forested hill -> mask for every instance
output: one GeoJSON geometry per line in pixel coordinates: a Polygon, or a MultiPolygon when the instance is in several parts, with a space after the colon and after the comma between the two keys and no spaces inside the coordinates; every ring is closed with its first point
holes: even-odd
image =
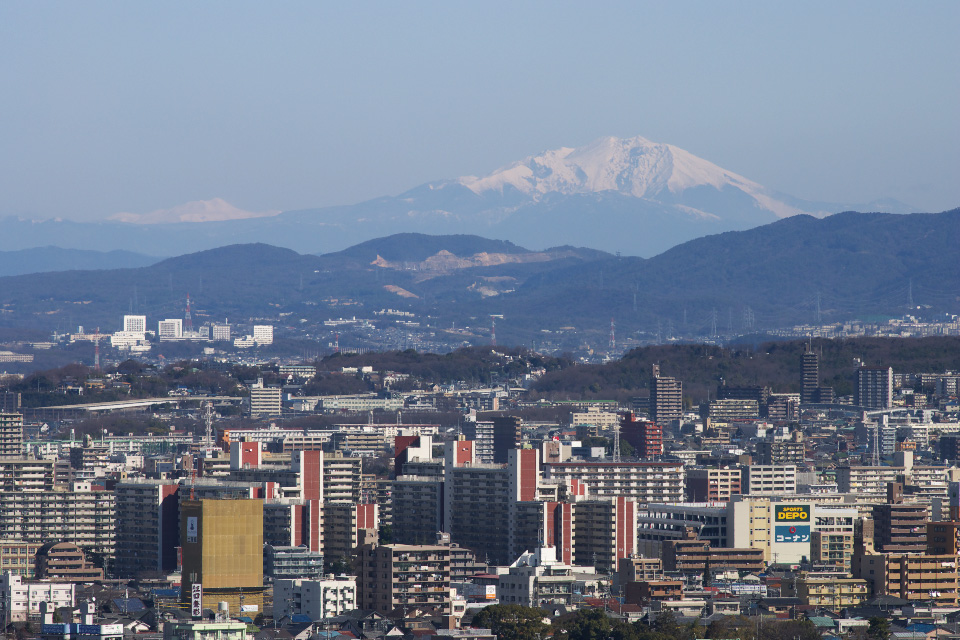
{"type": "MultiPolygon", "coordinates": [[[[676,377],[682,381],[684,397],[696,404],[715,396],[717,386],[723,379],[728,386],[768,385],[776,392],[799,392],[802,353],[806,350],[807,341],[763,343],[757,347],[720,347],[704,345],[675,345],[648,347],[632,350],[620,360],[601,365],[582,365],[549,372],[534,385],[532,392],[541,397],[571,399],[617,398],[623,400],[648,394],[652,364],[660,364],[662,375],[676,377]]],[[[867,365],[892,366],[895,372],[939,372],[960,370],[960,336],[915,339],[865,338],[838,340],[813,340],[813,348],[820,355],[820,383],[832,387],[838,395],[853,394],[852,380],[856,369],[855,358],[859,358],[867,365]]]]}

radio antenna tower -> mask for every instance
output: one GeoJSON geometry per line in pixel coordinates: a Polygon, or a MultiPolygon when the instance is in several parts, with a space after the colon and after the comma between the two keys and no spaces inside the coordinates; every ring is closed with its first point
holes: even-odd
{"type": "Polygon", "coordinates": [[[193,332],[193,327],[191,311],[190,306],[190,297],[187,293],[186,300],[186,305],[184,319],[184,330],[189,332],[193,332]]]}
{"type": "Polygon", "coordinates": [[[616,350],[615,325],[614,318],[611,318],[610,325],[609,351],[613,352],[616,350]]]}
{"type": "Polygon", "coordinates": [[[491,316],[491,346],[497,346],[496,335],[496,318],[493,316],[491,316]]]}
{"type": "Polygon", "coordinates": [[[94,367],[95,371],[99,372],[101,368],[100,365],[100,348],[99,344],[100,340],[100,336],[99,327],[97,327],[94,338],[95,344],[95,350],[94,367]]]}
{"type": "Polygon", "coordinates": [[[335,332],[334,353],[339,353],[339,332],[335,332]]]}

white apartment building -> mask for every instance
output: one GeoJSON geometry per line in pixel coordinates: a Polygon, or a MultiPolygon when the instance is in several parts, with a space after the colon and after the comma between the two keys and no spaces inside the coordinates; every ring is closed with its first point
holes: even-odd
{"type": "Polygon", "coordinates": [[[274,331],[274,327],[271,325],[253,325],[253,341],[259,345],[269,345],[273,343],[274,331]]]}
{"type": "Polygon", "coordinates": [[[146,331],[146,315],[125,315],[123,318],[123,332],[128,333],[139,334],[142,340],[146,331]]]}
{"type": "Polygon", "coordinates": [[[211,338],[215,341],[229,341],[231,338],[231,326],[228,324],[213,323],[212,328],[212,333],[211,338]]]}
{"type": "Polygon", "coordinates": [[[797,467],[793,465],[751,465],[743,467],[742,475],[741,491],[744,495],[757,496],[776,496],[791,495],[797,493],[797,467]]]}
{"type": "Polygon", "coordinates": [[[679,502],[684,501],[685,485],[685,471],[682,463],[652,462],[566,462],[545,464],[545,477],[549,479],[558,479],[568,483],[575,478],[587,486],[591,497],[605,497],[622,496],[634,499],[639,503],[679,502]]]}
{"type": "Polygon", "coordinates": [[[274,617],[278,618],[300,614],[307,615],[312,621],[339,615],[356,608],[356,578],[352,576],[338,576],[328,575],[325,579],[319,580],[295,579],[277,579],[274,584],[273,599],[274,617]]]}
{"type": "Polygon", "coordinates": [[[183,321],[180,319],[167,319],[159,321],[158,326],[157,338],[161,340],[178,339],[183,337],[183,321]]]}
{"type": "Polygon", "coordinates": [[[12,622],[23,622],[40,619],[40,603],[45,602],[51,603],[55,607],[75,607],[75,583],[61,583],[41,582],[33,583],[24,581],[22,576],[7,572],[0,576],[0,619],[5,627],[12,622]]]}
{"type": "Polygon", "coordinates": [[[249,406],[249,412],[251,417],[269,416],[280,415],[282,411],[282,389],[279,387],[265,387],[262,378],[250,387],[249,406]]]}

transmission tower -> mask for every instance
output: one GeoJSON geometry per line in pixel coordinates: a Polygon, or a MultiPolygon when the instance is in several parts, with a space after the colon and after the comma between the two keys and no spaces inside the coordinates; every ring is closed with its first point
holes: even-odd
{"type": "Polygon", "coordinates": [[[818,290],[816,298],[816,318],[817,326],[822,326],[821,309],[821,294],[818,290]]]}
{"type": "Polygon", "coordinates": [[[204,447],[208,449],[212,448],[212,427],[213,421],[212,402],[205,402],[205,409],[204,417],[205,423],[205,430],[204,447]]]}
{"type": "Polygon", "coordinates": [[[614,434],[613,451],[612,455],[614,463],[619,463],[621,460],[620,430],[620,424],[619,419],[614,427],[614,434]]]}
{"type": "Polygon", "coordinates": [[[912,279],[910,279],[908,285],[908,303],[907,301],[908,308],[914,308],[914,303],[912,293],[912,279]]]}
{"type": "Polygon", "coordinates": [[[193,327],[192,318],[190,304],[190,297],[187,293],[186,300],[186,305],[184,319],[184,330],[188,332],[193,332],[193,327]]]}
{"type": "Polygon", "coordinates": [[[496,335],[496,318],[493,316],[491,316],[491,327],[490,331],[491,341],[491,346],[497,346],[496,335]]]}
{"type": "Polygon", "coordinates": [[[717,309],[713,307],[711,315],[711,336],[717,336],[717,309]]]}
{"type": "Polygon", "coordinates": [[[94,338],[95,344],[95,350],[94,367],[95,371],[100,372],[100,336],[99,327],[97,327],[94,338]]]}
{"type": "Polygon", "coordinates": [[[609,350],[613,353],[616,349],[615,326],[614,317],[610,319],[610,325],[609,350]]]}

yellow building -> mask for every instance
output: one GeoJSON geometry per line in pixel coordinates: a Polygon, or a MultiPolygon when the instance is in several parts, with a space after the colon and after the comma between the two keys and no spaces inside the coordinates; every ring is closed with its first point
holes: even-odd
{"type": "MultiPolygon", "coordinates": [[[[870,595],[867,581],[862,579],[832,577],[828,578],[816,578],[804,576],[796,579],[794,596],[802,600],[804,604],[838,610],[845,607],[857,606],[869,599],[870,595]]],[[[785,593],[790,590],[786,588],[785,593]]]]}
{"type": "Polygon", "coordinates": [[[190,602],[194,584],[202,585],[202,607],[216,610],[218,602],[227,601],[232,612],[239,612],[241,605],[258,605],[262,611],[263,575],[263,501],[258,499],[204,499],[182,501],[180,514],[182,555],[182,597],[185,602],[190,602]]]}

